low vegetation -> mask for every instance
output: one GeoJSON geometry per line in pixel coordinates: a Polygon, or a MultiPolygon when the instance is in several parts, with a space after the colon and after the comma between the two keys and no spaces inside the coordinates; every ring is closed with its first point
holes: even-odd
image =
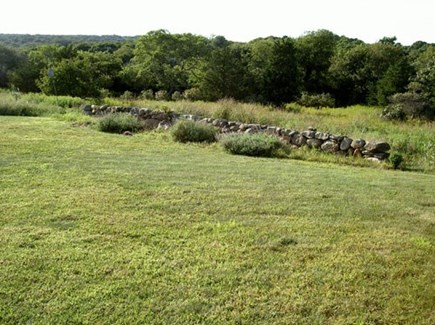
{"type": "Polygon", "coordinates": [[[233,154],[260,157],[284,157],[289,150],[289,149],[284,143],[274,136],[266,134],[231,134],[223,137],[220,141],[221,144],[226,151],[233,154]]]}
{"type": "Polygon", "coordinates": [[[142,124],[137,118],[132,115],[128,114],[117,113],[115,114],[109,114],[98,119],[97,126],[98,129],[103,132],[116,133],[122,133],[126,131],[135,132],[142,128],[142,124]]]}
{"type": "Polygon", "coordinates": [[[434,229],[435,202],[433,193],[434,175],[400,171],[353,167],[284,159],[266,159],[224,154],[218,145],[183,144],[173,141],[167,132],[148,132],[126,137],[99,132],[92,128],[82,128],[56,119],[0,116],[0,280],[0,323],[5,324],[133,324],[241,323],[254,324],[433,324],[435,236],[434,229]]]}
{"type": "Polygon", "coordinates": [[[217,141],[217,130],[215,127],[198,122],[186,120],[179,120],[171,129],[171,133],[174,140],[180,142],[184,143],[189,142],[200,142],[211,143],[217,141]]]}

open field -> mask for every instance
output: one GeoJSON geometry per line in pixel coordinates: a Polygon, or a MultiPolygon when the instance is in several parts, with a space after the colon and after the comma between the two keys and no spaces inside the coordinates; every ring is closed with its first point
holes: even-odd
{"type": "Polygon", "coordinates": [[[189,323],[270,324],[433,324],[435,293],[435,229],[435,175],[282,159],[266,159],[227,155],[218,145],[175,144],[167,133],[141,133],[130,137],[101,133],[91,128],[76,127],[53,118],[0,116],[0,304],[0,324],[185,324],[189,323]]]}

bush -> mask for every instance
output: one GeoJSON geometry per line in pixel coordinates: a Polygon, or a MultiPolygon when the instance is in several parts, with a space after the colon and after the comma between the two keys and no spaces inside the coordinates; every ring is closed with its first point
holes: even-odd
{"type": "Polygon", "coordinates": [[[201,100],[202,99],[201,92],[198,88],[192,88],[184,91],[183,96],[186,100],[193,101],[201,100]]]}
{"type": "Polygon", "coordinates": [[[126,90],[128,91],[126,91],[119,97],[123,100],[127,100],[125,101],[132,100],[135,98],[134,93],[131,93],[133,92],[126,90]]]}
{"type": "Polygon", "coordinates": [[[183,100],[184,98],[182,94],[178,91],[176,91],[172,94],[171,99],[175,101],[183,100]]]}
{"type": "Polygon", "coordinates": [[[319,109],[323,107],[335,107],[335,100],[331,95],[327,93],[317,94],[309,94],[304,92],[300,98],[297,102],[301,105],[307,107],[314,107],[319,109]]]}
{"type": "Polygon", "coordinates": [[[99,130],[103,132],[116,133],[122,133],[128,131],[134,132],[140,130],[142,126],[141,122],[135,117],[129,114],[116,113],[114,114],[109,114],[99,119],[97,126],[99,130]]]}
{"type": "Polygon", "coordinates": [[[300,113],[302,109],[302,106],[297,103],[288,103],[282,108],[286,111],[294,113],[300,113]]]}
{"type": "Polygon", "coordinates": [[[155,93],[155,99],[161,101],[166,101],[170,99],[170,97],[167,91],[165,90],[160,90],[155,93]]]}
{"type": "Polygon", "coordinates": [[[233,154],[242,155],[264,157],[283,157],[288,155],[289,147],[287,146],[276,137],[274,136],[262,133],[257,134],[230,134],[221,139],[221,143],[224,149],[228,152],[233,154]]]}
{"type": "Polygon", "coordinates": [[[389,99],[390,104],[383,109],[382,113],[382,117],[392,120],[404,120],[407,118],[425,118],[430,120],[434,120],[434,107],[432,107],[429,99],[424,95],[413,92],[407,92],[405,93],[399,93],[392,96],[389,99]]]}
{"type": "Polygon", "coordinates": [[[151,89],[147,89],[149,90],[143,90],[140,94],[140,98],[143,99],[147,100],[151,100],[155,99],[153,90],[151,89]]]}
{"type": "Polygon", "coordinates": [[[191,121],[187,120],[181,120],[173,126],[171,132],[173,137],[175,141],[186,143],[187,142],[205,142],[210,143],[216,141],[217,130],[215,127],[198,122],[191,121]]]}
{"type": "Polygon", "coordinates": [[[395,169],[399,169],[403,161],[404,160],[402,155],[397,153],[393,153],[389,158],[389,160],[394,170],[395,169]]]}

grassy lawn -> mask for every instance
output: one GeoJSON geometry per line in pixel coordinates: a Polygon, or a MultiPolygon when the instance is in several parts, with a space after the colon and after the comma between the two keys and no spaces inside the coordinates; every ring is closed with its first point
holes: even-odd
{"type": "Polygon", "coordinates": [[[254,158],[228,155],[217,145],[175,144],[167,133],[144,133],[129,137],[102,133],[49,118],[0,117],[0,324],[222,324],[435,324],[435,263],[435,175],[289,160],[254,158]]]}

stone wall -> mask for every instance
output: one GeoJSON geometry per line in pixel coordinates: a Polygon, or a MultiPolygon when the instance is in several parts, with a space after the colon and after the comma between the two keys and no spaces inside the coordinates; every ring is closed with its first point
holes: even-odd
{"type": "Polygon", "coordinates": [[[111,113],[129,113],[141,119],[148,128],[160,128],[167,129],[179,119],[184,119],[198,121],[212,125],[219,129],[220,134],[237,133],[243,133],[248,134],[264,132],[278,137],[288,144],[295,148],[306,146],[326,152],[347,156],[361,157],[375,161],[380,161],[389,158],[390,145],[382,141],[366,141],[363,139],[353,139],[347,136],[331,134],[326,132],[321,132],[316,129],[311,127],[306,130],[302,131],[287,129],[276,126],[256,124],[251,124],[234,121],[229,121],[222,119],[205,118],[197,115],[183,114],[172,112],[158,111],[147,108],[112,106],[105,105],[101,106],[93,105],[83,105],[84,114],[91,115],[103,115],[111,113]]]}

